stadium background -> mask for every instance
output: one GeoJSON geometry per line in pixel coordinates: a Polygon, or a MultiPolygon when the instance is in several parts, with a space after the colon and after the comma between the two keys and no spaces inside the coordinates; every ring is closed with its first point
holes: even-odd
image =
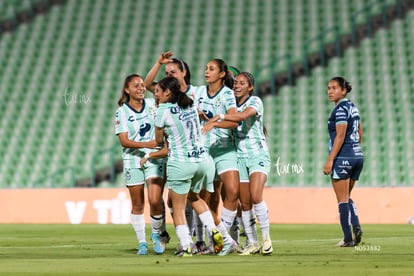
{"type": "Polygon", "coordinates": [[[269,132],[269,143],[274,167],[269,176],[268,187],[298,187],[317,188],[330,187],[330,181],[321,172],[327,153],[326,120],[333,105],[326,98],[326,83],[332,76],[342,75],[352,83],[353,91],[349,96],[359,107],[364,128],[363,148],[366,156],[363,172],[358,187],[413,187],[413,174],[414,62],[414,1],[410,0],[294,0],[210,0],[144,0],[0,0],[0,122],[1,144],[0,191],[18,188],[123,187],[121,155],[121,148],[113,130],[113,116],[125,76],[132,73],[146,74],[162,51],[170,50],[190,65],[193,85],[204,84],[203,74],[205,65],[210,59],[218,57],[239,69],[254,72],[258,84],[255,92],[263,98],[265,105],[265,124],[269,132]]]}

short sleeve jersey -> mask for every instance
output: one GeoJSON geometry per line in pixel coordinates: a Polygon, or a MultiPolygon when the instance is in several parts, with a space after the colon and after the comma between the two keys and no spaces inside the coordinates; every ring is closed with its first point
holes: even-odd
{"type": "Polygon", "coordinates": [[[196,109],[192,107],[185,109],[180,108],[177,104],[168,103],[164,103],[159,106],[156,116],[155,126],[158,127],[163,128],[167,138],[169,149],[168,161],[199,162],[205,159],[207,156],[206,150],[203,143],[201,133],[201,127],[196,109]]]}
{"type": "Polygon", "coordinates": [[[198,88],[197,86],[194,86],[190,84],[190,85],[187,86],[187,89],[185,93],[188,97],[194,100],[195,98],[195,94],[198,88]]]}
{"type": "Polygon", "coordinates": [[[256,115],[250,117],[243,121],[239,123],[238,127],[234,130],[238,156],[243,157],[255,156],[264,152],[268,153],[268,147],[263,129],[263,105],[262,101],[259,97],[255,96],[251,96],[242,104],[237,106],[237,112],[243,112],[246,108],[250,107],[256,109],[256,115]]]}
{"type": "MultiPolygon", "coordinates": [[[[209,119],[219,114],[226,114],[229,109],[233,108],[237,108],[236,102],[233,90],[224,85],[221,88],[212,98],[208,92],[208,86],[203,85],[197,88],[194,92],[194,102],[197,109],[202,111],[206,114],[209,119]]],[[[210,148],[211,147],[227,147],[234,146],[234,138],[231,129],[215,128],[209,131],[205,137],[205,145],[210,148]]]]}
{"type": "Polygon", "coordinates": [[[340,157],[362,157],[363,153],[359,143],[359,136],[358,129],[360,121],[360,117],[359,112],[356,106],[351,101],[345,98],[335,106],[330,115],[328,122],[328,129],[330,141],[329,142],[329,152],[331,151],[336,134],[336,125],[341,124],[347,124],[346,132],[344,142],[342,147],[339,152],[337,156],[340,157]]]}
{"type": "MultiPolygon", "coordinates": [[[[128,133],[128,139],[137,142],[142,142],[154,140],[154,122],[156,107],[153,98],[145,98],[143,102],[143,106],[141,110],[137,111],[126,102],[122,106],[118,108],[115,114],[115,135],[126,132],[128,133]]],[[[140,159],[148,152],[150,152],[154,150],[143,148],[136,149],[128,148],[123,148],[123,153],[122,155],[125,168],[140,168],[140,159]]]]}

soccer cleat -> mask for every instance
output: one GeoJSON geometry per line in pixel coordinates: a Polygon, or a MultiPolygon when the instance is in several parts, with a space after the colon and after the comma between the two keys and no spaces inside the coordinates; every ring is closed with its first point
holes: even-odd
{"type": "Polygon", "coordinates": [[[263,244],[261,250],[262,255],[270,255],[273,251],[272,242],[270,238],[270,236],[268,236],[264,239],[263,244]]]}
{"type": "Polygon", "coordinates": [[[208,247],[204,241],[197,241],[192,247],[192,253],[198,255],[204,255],[211,254],[215,251],[214,250],[208,247]]]}
{"type": "Polygon", "coordinates": [[[216,229],[215,228],[212,232],[212,236],[214,244],[214,249],[215,253],[217,253],[221,252],[224,246],[223,237],[223,235],[216,229]]]}
{"type": "Polygon", "coordinates": [[[160,234],[156,233],[152,233],[151,238],[151,239],[153,242],[153,248],[155,253],[158,254],[162,254],[164,252],[164,248],[161,243],[161,241],[160,234]]]}
{"type": "Polygon", "coordinates": [[[361,228],[359,227],[355,227],[354,232],[354,244],[357,245],[361,242],[362,235],[363,233],[361,228]]]}
{"type": "Polygon", "coordinates": [[[138,248],[137,256],[138,255],[147,255],[148,253],[148,246],[146,242],[140,242],[138,248]]]}
{"type": "Polygon", "coordinates": [[[335,245],[338,247],[354,247],[355,245],[354,241],[344,242],[346,241],[342,240],[340,241],[335,245]]]}
{"type": "Polygon", "coordinates": [[[223,256],[228,255],[233,252],[235,251],[238,246],[236,242],[234,240],[230,240],[232,241],[228,243],[225,243],[223,248],[218,254],[219,256],[223,256]]]}
{"type": "Polygon", "coordinates": [[[246,245],[242,251],[239,255],[244,256],[248,255],[252,255],[260,253],[260,247],[258,243],[254,243],[246,245]]]}
{"type": "Polygon", "coordinates": [[[180,257],[192,257],[192,254],[191,247],[190,247],[186,249],[180,249],[175,252],[175,256],[180,257]]]}
{"type": "Polygon", "coordinates": [[[161,247],[162,246],[165,252],[166,245],[170,240],[170,236],[168,232],[166,231],[165,231],[160,234],[161,247]]]}

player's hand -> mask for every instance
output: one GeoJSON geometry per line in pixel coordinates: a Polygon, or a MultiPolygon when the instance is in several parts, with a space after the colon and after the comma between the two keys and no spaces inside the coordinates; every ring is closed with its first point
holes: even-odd
{"type": "Polygon", "coordinates": [[[166,64],[172,62],[172,60],[170,59],[173,55],[174,54],[170,51],[166,51],[168,52],[163,52],[159,58],[158,61],[159,64],[166,64]]]}
{"type": "Polygon", "coordinates": [[[209,121],[209,119],[207,115],[203,112],[202,111],[198,111],[198,113],[200,121],[209,121]]]}
{"type": "Polygon", "coordinates": [[[140,167],[143,169],[145,169],[145,164],[147,161],[148,160],[144,157],[143,156],[140,160],[140,167]]]}
{"type": "Polygon", "coordinates": [[[325,164],[324,163],[323,172],[325,175],[330,175],[332,171],[333,161],[327,160],[325,164]]]}
{"type": "Polygon", "coordinates": [[[215,127],[215,123],[214,121],[210,121],[204,125],[201,130],[201,133],[204,135],[208,133],[211,129],[215,127]]]}

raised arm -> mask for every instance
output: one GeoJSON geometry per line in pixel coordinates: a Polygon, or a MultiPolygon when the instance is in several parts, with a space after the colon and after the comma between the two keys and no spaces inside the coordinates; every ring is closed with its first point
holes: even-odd
{"type": "Polygon", "coordinates": [[[173,53],[169,51],[161,54],[157,61],[150,70],[147,74],[144,80],[144,84],[147,89],[151,92],[154,92],[156,83],[154,81],[162,65],[173,61],[170,59],[173,55],[173,53]]]}

